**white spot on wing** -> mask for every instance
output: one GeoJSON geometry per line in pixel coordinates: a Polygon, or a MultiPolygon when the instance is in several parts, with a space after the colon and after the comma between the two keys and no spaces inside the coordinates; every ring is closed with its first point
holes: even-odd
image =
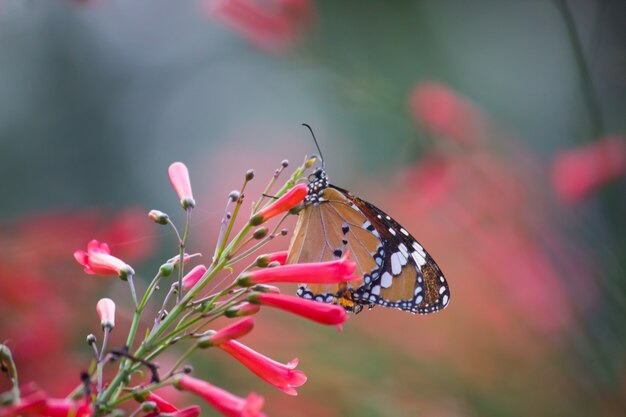
{"type": "Polygon", "coordinates": [[[444,306],[448,304],[449,299],[448,295],[444,295],[443,300],[442,298],[442,303],[444,306]]]}
{"type": "Polygon", "coordinates": [[[425,258],[418,253],[418,251],[415,251],[411,253],[411,255],[417,264],[420,267],[426,264],[426,262],[425,258]]]}
{"type": "Polygon", "coordinates": [[[389,288],[392,284],[393,279],[392,275],[388,272],[385,272],[381,277],[381,286],[384,288],[389,288]]]}
{"type": "Polygon", "coordinates": [[[409,236],[409,234],[404,228],[400,228],[400,232],[406,236],[409,236]]]}
{"type": "Polygon", "coordinates": [[[395,276],[396,275],[400,274],[402,268],[401,261],[401,254],[398,252],[394,252],[391,256],[391,262],[392,272],[395,276]]]}
{"type": "Polygon", "coordinates": [[[390,228],[388,229],[391,234],[395,236],[396,234],[395,230],[392,228],[390,228]]]}

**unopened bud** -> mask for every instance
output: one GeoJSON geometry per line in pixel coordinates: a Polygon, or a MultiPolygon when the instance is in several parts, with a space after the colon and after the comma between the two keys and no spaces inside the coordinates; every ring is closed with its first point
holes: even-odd
{"type": "Polygon", "coordinates": [[[270,256],[266,254],[265,255],[261,255],[257,257],[255,262],[256,266],[261,267],[267,267],[269,263],[270,256]]]}
{"type": "Polygon", "coordinates": [[[146,401],[141,404],[141,410],[144,412],[149,412],[154,410],[158,407],[157,406],[156,402],[152,401],[146,401]]]}
{"type": "Polygon", "coordinates": [[[282,161],[281,162],[281,166],[284,168],[288,167],[289,163],[290,162],[286,159],[282,161]]]}
{"type": "Polygon", "coordinates": [[[191,374],[193,371],[193,366],[189,364],[185,364],[181,369],[181,371],[185,374],[191,374]]]}
{"type": "Polygon", "coordinates": [[[254,285],[254,283],[251,279],[252,275],[250,274],[243,274],[245,275],[241,275],[237,278],[236,283],[239,286],[244,287],[248,287],[254,285]]]}
{"type": "Polygon", "coordinates": [[[0,344],[0,364],[5,365],[5,362],[12,362],[12,354],[10,349],[6,345],[2,344],[0,344]]]}
{"type": "Polygon", "coordinates": [[[238,191],[234,190],[229,194],[229,197],[232,202],[237,201],[240,197],[240,193],[238,191]]]}
{"type": "Polygon", "coordinates": [[[264,238],[268,233],[268,229],[265,227],[260,227],[262,228],[258,228],[253,234],[253,238],[257,240],[264,238]]]}
{"type": "Polygon", "coordinates": [[[97,304],[96,308],[98,314],[100,318],[102,327],[111,330],[115,327],[115,304],[112,299],[106,298],[102,298],[97,304]]]}
{"type": "Polygon", "coordinates": [[[159,269],[161,275],[165,277],[169,276],[172,272],[174,267],[173,263],[168,262],[166,263],[161,265],[159,269]]]}
{"type": "Polygon", "coordinates": [[[277,261],[273,261],[269,263],[268,262],[267,267],[269,268],[278,267],[276,266],[281,266],[281,263],[277,261]]]}
{"type": "Polygon", "coordinates": [[[289,229],[283,228],[280,233],[281,233],[282,236],[286,236],[288,233],[289,231],[287,230],[289,229]]]}
{"type": "Polygon", "coordinates": [[[91,346],[96,344],[97,343],[97,339],[95,335],[93,334],[89,334],[86,338],[86,340],[87,344],[91,346]]]}
{"type": "Polygon", "coordinates": [[[280,289],[277,287],[272,285],[262,284],[258,284],[251,288],[255,291],[265,293],[280,293],[280,289]]]}
{"type": "Polygon", "coordinates": [[[152,210],[148,213],[148,217],[153,221],[158,224],[160,224],[164,225],[168,224],[169,216],[165,213],[162,212],[158,210],[152,210]]]}
{"type": "Polygon", "coordinates": [[[317,157],[314,156],[305,161],[304,166],[307,170],[309,168],[315,164],[317,157]]]}
{"type": "Polygon", "coordinates": [[[254,170],[251,169],[246,172],[245,177],[246,181],[251,181],[254,177],[254,170]]]}

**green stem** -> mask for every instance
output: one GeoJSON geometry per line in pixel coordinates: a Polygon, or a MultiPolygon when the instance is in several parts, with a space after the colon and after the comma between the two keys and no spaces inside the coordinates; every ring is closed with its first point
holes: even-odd
{"type": "Polygon", "coordinates": [[[183,295],[182,292],[182,282],[184,271],[184,252],[189,232],[190,223],[191,207],[186,210],[186,216],[185,229],[182,238],[179,243],[179,261],[178,288],[178,294],[177,299],[179,304],[182,300],[183,295]]]}
{"type": "Polygon", "coordinates": [[[139,304],[137,298],[136,291],[133,280],[133,276],[134,275],[130,274],[127,277],[127,281],[129,285],[131,293],[136,312],[139,308],[139,304]]]}
{"type": "Polygon", "coordinates": [[[589,65],[586,59],[580,38],[576,26],[575,21],[568,4],[567,0],[554,0],[566,27],[567,33],[574,55],[580,77],[581,87],[585,103],[588,109],[593,137],[602,136],[605,132],[602,114],[599,103],[589,65]]]}
{"type": "Polygon", "coordinates": [[[176,371],[189,357],[198,347],[197,344],[194,343],[188,350],[184,352],[178,360],[173,366],[170,371],[166,374],[168,378],[172,376],[173,376],[176,371]]]}

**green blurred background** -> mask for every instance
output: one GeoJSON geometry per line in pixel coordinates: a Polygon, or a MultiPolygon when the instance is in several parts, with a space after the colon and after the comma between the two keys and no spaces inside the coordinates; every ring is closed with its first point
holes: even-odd
{"type": "MultiPolygon", "coordinates": [[[[159,208],[180,221],[178,201],[167,181],[166,166],[179,159],[188,165],[198,205],[193,221],[192,250],[211,255],[228,191],[240,187],[245,169],[256,169],[256,185],[247,195],[252,202],[284,158],[295,164],[316,151],[302,121],[314,126],[332,181],[390,212],[426,246],[447,275],[453,297],[449,309],[428,317],[377,308],[350,318],[342,333],[274,312],[261,312],[256,331],[243,341],[283,363],[297,356],[310,379],[293,399],[260,382],[226,355],[210,352],[194,361],[197,374],[242,396],[252,390],[266,397],[268,416],[619,416],[626,410],[626,245],[623,137],[626,130],[626,7],[622,1],[477,0],[361,1],[240,1],[255,18],[213,10],[203,1],[0,1],[0,181],[4,198],[0,207],[0,339],[12,346],[27,379],[34,379],[50,391],[75,384],[89,357],[83,338],[98,327],[94,301],[106,294],[123,304],[129,297],[118,281],[84,276],[70,256],[92,238],[109,241],[114,252],[125,254],[147,280],[163,259],[177,253],[173,238],[143,217],[150,208],[159,208]],[[616,138],[610,162],[618,172],[579,199],[563,194],[562,189],[575,189],[590,171],[576,165],[560,177],[553,172],[560,157],[572,149],[589,150],[609,136],[616,138]],[[580,54],[572,40],[572,30],[579,34],[580,54]]],[[[287,249],[287,238],[273,244],[275,250],[287,249]]]]}

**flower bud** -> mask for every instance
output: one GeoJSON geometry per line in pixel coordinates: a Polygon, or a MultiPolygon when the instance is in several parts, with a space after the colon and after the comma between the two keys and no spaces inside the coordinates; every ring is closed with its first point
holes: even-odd
{"type": "Polygon", "coordinates": [[[229,199],[234,202],[238,200],[241,196],[240,192],[235,190],[233,190],[229,195],[229,199]]]}
{"type": "Polygon", "coordinates": [[[305,161],[304,166],[306,170],[315,164],[317,157],[313,156],[312,157],[305,161]]]}
{"type": "Polygon", "coordinates": [[[182,373],[186,374],[190,374],[193,373],[193,366],[189,364],[185,364],[181,369],[182,373]]]}
{"type": "Polygon", "coordinates": [[[258,284],[251,288],[255,291],[263,293],[279,293],[281,292],[279,288],[275,286],[271,285],[263,284],[258,284]]]}
{"type": "Polygon", "coordinates": [[[188,169],[182,162],[176,162],[171,164],[168,170],[169,178],[172,185],[179,197],[181,204],[184,209],[187,209],[195,207],[195,201],[193,198],[192,190],[190,182],[188,169]]]}
{"type": "Polygon", "coordinates": [[[166,263],[161,265],[159,269],[161,275],[165,277],[169,276],[172,272],[174,267],[173,263],[167,262],[166,263]]]}
{"type": "Polygon", "coordinates": [[[168,224],[169,216],[165,213],[162,212],[158,210],[152,210],[148,213],[148,217],[155,223],[164,225],[168,224]]]}
{"type": "Polygon", "coordinates": [[[270,256],[266,254],[264,255],[259,255],[255,261],[256,266],[261,267],[267,267],[270,261],[270,256]]]}
{"type": "Polygon", "coordinates": [[[251,169],[246,172],[245,177],[246,181],[251,181],[254,177],[254,170],[251,169]]]}
{"type": "Polygon", "coordinates": [[[112,299],[106,298],[102,298],[97,304],[97,312],[100,318],[103,329],[107,328],[111,330],[115,327],[115,304],[112,299]]]}
{"type": "Polygon", "coordinates": [[[86,341],[89,346],[92,346],[96,344],[97,343],[97,339],[95,335],[94,334],[90,334],[86,337],[86,341]]]}
{"type": "Polygon", "coordinates": [[[141,410],[144,412],[149,412],[155,410],[157,407],[157,403],[153,401],[146,401],[141,404],[141,410]]]}
{"type": "Polygon", "coordinates": [[[285,159],[281,161],[281,166],[284,168],[288,167],[289,163],[290,162],[286,159],[285,159]]]}
{"type": "Polygon", "coordinates": [[[258,228],[253,234],[253,238],[257,240],[259,240],[265,237],[268,233],[268,229],[265,227],[260,227],[262,228],[258,228]]]}

